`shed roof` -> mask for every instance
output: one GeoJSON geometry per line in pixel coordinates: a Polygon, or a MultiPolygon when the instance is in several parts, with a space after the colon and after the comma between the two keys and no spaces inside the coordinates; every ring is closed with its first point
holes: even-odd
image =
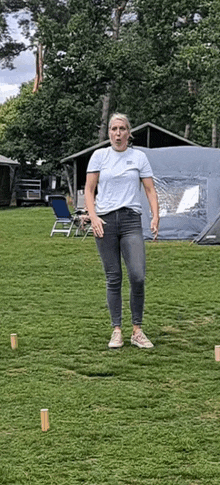
{"type": "MultiPolygon", "coordinates": [[[[187,139],[173,133],[150,122],[147,122],[132,129],[131,132],[133,136],[133,145],[152,149],[155,148],[185,146],[195,146],[196,144],[187,139]]],[[[84,187],[86,178],[86,171],[89,160],[93,152],[97,149],[104,147],[107,147],[111,144],[109,139],[97,144],[96,144],[62,159],[61,161],[65,166],[70,190],[74,195],[74,203],[77,207],[77,189],[80,189],[84,187]],[[68,165],[71,165],[72,175],[68,170],[68,165]]]]}
{"type": "Polygon", "coordinates": [[[9,165],[18,166],[21,164],[18,162],[13,160],[2,155],[0,155],[0,164],[3,165],[9,165]]]}
{"type": "MultiPolygon", "coordinates": [[[[130,130],[134,138],[135,145],[143,146],[150,148],[157,148],[169,146],[184,146],[182,145],[198,146],[197,144],[185,138],[175,134],[170,131],[160,127],[150,122],[147,122],[130,130]]],[[[92,152],[99,148],[106,147],[110,145],[110,140],[108,139],[100,143],[96,144],[62,159],[61,163],[67,163],[74,159],[88,157],[92,154],[92,152]]]]}

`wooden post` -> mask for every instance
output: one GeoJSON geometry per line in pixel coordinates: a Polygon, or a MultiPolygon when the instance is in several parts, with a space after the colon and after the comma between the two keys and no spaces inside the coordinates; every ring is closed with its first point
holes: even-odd
{"type": "Polygon", "coordinates": [[[14,350],[18,348],[18,341],[17,334],[13,333],[15,334],[11,334],[11,348],[14,350]]]}
{"type": "Polygon", "coordinates": [[[49,428],[49,413],[48,409],[41,409],[41,427],[42,431],[47,431],[49,428]]]}
{"type": "Polygon", "coordinates": [[[215,359],[216,361],[220,361],[220,345],[216,345],[215,348],[215,359]]]}

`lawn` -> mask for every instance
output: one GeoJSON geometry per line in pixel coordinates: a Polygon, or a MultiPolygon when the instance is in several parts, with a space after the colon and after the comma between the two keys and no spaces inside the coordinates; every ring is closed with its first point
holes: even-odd
{"type": "Polygon", "coordinates": [[[50,207],[0,209],[0,264],[1,268],[0,291],[1,298],[0,315],[1,332],[0,347],[0,375],[1,397],[0,434],[0,484],[8,485],[220,485],[220,362],[215,361],[214,348],[220,341],[220,246],[204,247],[184,242],[146,242],[147,271],[146,304],[143,328],[155,345],[153,350],[140,350],[130,346],[131,325],[130,318],[128,280],[124,273],[123,300],[123,325],[125,344],[122,349],[111,351],[107,346],[111,331],[106,303],[104,276],[92,235],[84,239],[59,235],[49,238],[54,218],[50,207]],[[40,412],[42,408],[49,408],[50,429],[46,432],[41,431],[40,412]],[[10,333],[18,333],[18,350],[11,350],[10,333]]]}

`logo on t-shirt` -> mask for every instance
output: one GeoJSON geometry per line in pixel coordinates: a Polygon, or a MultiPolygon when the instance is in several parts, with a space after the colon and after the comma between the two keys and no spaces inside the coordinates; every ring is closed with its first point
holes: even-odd
{"type": "Polygon", "coordinates": [[[129,160],[125,163],[128,165],[132,165],[133,164],[133,160],[129,160]]]}

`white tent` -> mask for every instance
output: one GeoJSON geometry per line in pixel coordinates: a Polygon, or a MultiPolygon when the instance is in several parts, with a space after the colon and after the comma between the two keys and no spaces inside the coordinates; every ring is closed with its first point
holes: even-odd
{"type": "MultiPolygon", "coordinates": [[[[191,239],[201,243],[200,236],[212,227],[212,234],[210,233],[206,243],[219,243],[220,239],[220,234],[216,235],[217,227],[220,231],[220,223],[214,223],[219,218],[220,204],[220,149],[186,146],[174,147],[151,149],[140,147],[135,147],[146,153],[152,167],[154,175],[154,180],[158,195],[160,208],[160,220],[159,239],[169,240],[172,239],[191,239]]],[[[146,198],[143,191],[142,200],[143,212],[142,219],[144,239],[152,239],[150,228],[150,209],[146,198]]],[[[206,242],[203,237],[203,244],[206,242]]]]}

